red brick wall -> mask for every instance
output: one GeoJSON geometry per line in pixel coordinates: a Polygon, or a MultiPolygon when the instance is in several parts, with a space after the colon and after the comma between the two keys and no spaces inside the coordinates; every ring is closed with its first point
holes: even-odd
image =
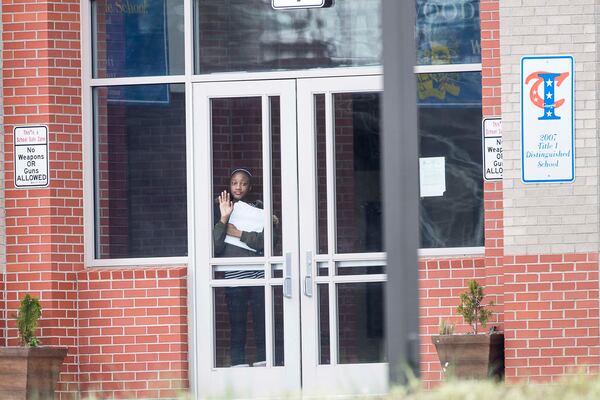
{"type": "MultiPolygon", "coordinates": [[[[40,297],[43,309],[39,334],[44,344],[69,346],[69,354],[63,367],[58,390],[62,393],[73,392],[77,389],[76,339],[77,303],[76,273],[83,268],[83,259],[81,107],[79,0],[70,0],[42,2],[2,0],[3,46],[4,114],[6,205],[7,246],[6,305],[10,317],[18,305],[19,300],[27,292],[40,297]],[[13,184],[13,126],[25,124],[43,124],[49,127],[50,157],[50,187],[43,189],[14,189],[13,184]]],[[[16,331],[11,317],[7,334],[9,344],[16,345],[16,331]]]]}
{"type": "MultiPolygon", "coordinates": [[[[458,294],[463,291],[467,281],[474,278],[485,283],[486,302],[492,300],[497,303],[495,317],[489,322],[505,332],[506,381],[511,382],[520,381],[554,381],[565,375],[578,372],[591,373],[597,372],[600,358],[598,257],[597,253],[517,256],[504,256],[504,246],[502,182],[486,182],[484,186],[485,232],[485,258],[475,260],[476,267],[472,269],[470,263],[465,266],[465,260],[451,262],[435,260],[423,260],[420,264],[421,290],[422,377],[427,388],[441,380],[438,358],[428,336],[436,332],[439,320],[455,314],[458,294]]],[[[498,0],[481,0],[483,117],[501,116],[500,81],[499,23],[498,0]]],[[[457,316],[449,320],[462,322],[457,316]]],[[[467,327],[459,324],[459,332],[467,327]]]]}
{"type": "MultiPolygon", "coordinates": [[[[2,216],[0,219],[0,346],[5,346],[6,331],[6,316],[4,312],[5,308],[4,287],[4,273],[6,261],[5,257],[6,253],[5,226],[4,210],[5,206],[4,191],[4,174],[0,172],[0,212],[2,216]]],[[[0,126],[3,126],[4,122],[3,98],[1,93],[0,95],[0,126]]],[[[2,38],[0,37],[0,76],[2,72],[2,38]]],[[[0,166],[4,166],[4,152],[0,152],[0,166]]],[[[3,149],[4,143],[4,136],[0,133],[0,149],[3,149]]],[[[0,77],[0,91],[3,87],[3,82],[0,77]]],[[[2,31],[2,24],[0,20],[0,36],[2,31]]],[[[3,171],[3,167],[0,167],[0,171],[3,171]]]]}
{"type": "Polygon", "coordinates": [[[35,2],[2,0],[3,41],[2,64],[3,80],[5,157],[7,248],[7,271],[5,280],[6,298],[2,305],[3,315],[10,319],[5,337],[9,345],[17,345],[16,330],[12,318],[22,296],[27,292],[39,297],[43,308],[38,334],[43,344],[69,346],[69,353],[61,374],[58,389],[60,398],[74,398],[79,389],[85,394],[97,389],[103,390],[101,397],[174,397],[176,389],[187,386],[187,320],[185,267],[123,270],[85,270],[83,260],[83,192],[82,159],[79,1],[35,2]],[[49,127],[51,187],[40,189],[14,189],[13,184],[13,126],[43,123],[49,127]]]}
{"type": "MultiPolygon", "coordinates": [[[[484,182],[485,260],[485,266],[486,270],[484,282],[487,299],[496,303],[495,314],[490,322],[498,325],[499,330],[502,330],[503,312],[503,268],[504,242],[502,181],[484,182]]],[[[483,118],[501,117],[501,89],[499,21],[499,0],[480,0],[481,35],[482,77],[482,110],[483,118]]]]}
{"type": "Polygon", "coordinates": [[[0,276],[0,335],[0,346],[6,346],[6,342],[7,334],[6,330],[7,328],[7,316],[6,303],[4,295],[5,285],[3,272],[0,276]]]}
{"type": "MultiPolygon", "coordinates": [[[[496,325],[498,330],[502,330],[504,317],[503,252],[504,247],[502,182],[484,182],[485,248],[485,257],[445,259],[422,259],[419,266],[420,288],[421,375],[425,387],[432,387],[442,379],[439,361],[430,337],[438,333],[440,320],[444,319],[456,324],[456,332],[469,332],[470,329],[456,313],[459,294],[465,290],[469,280],[475,279],[484,286],[485,302],[493,301],[498,305],[492,309],[496,312],[490,320],[488,327],[496,325]]],[[[480,0],[482,76],[482,113],[484,118],[501,116],[500,76],[499,0],[480,0]]]]}
{"type": "Polygon", "coordinates": [[[81,390],[83,395],[95,394],[99,398],[158,398],[175,397],[177,393],[188,387],[188,361],[186,267],[163,268],[140,269],[95,269],[78,272],[79,298],[79,337],[80,353],[79,357],[81,390]]]}
{"type": "MultiPolygon", "coordinates": [[[[61,376],[60,393],[65,399],[80,389],[85,395],[100,389],[102,397],[166,397],[188,386],[186,283],[186,267],[85,270],[83,263],[81,95],[79,40],[79,1],[41,2],[2,0],[3,46],[2,50],[5,154],[7,253],[6,294],[3,305],[4,314],[10,317],[25,292],[40,296],[44,310],[41,322],[40,337],[44,343],[66,345],[70,350],[61,376]],[[50,188],[26,190],[13,188],[12,127],[25,124],[47,124],[50,132],[50,188]]],[[[487,299],[497,301],[496,316],[491,322],[506,330],[507,380],[548,381],[569,373],[575,366],[594,371],[600,362],[597,254],[505,256],[503,249],[503,216],[502,183],[485,183],[485,257],[421,259],[419,266],[420,278],[422,375],[425,386],[430,387],[441,380],[440,366],[430,336],[437,333],[440,318],[456,323],[458,333],[469,329],[455,313],[459,295],[472,278],[484,282],[487,299]]],[[[498,0],[481,0],[483,116],[501,116],[498,0]]],[[[5,336],[7,344],[16,344],[16,331],[11,319],[5,336]]],[[[252,160],[251,156],[229,155],[218,159],[252,160]]],[[[225,177],[231,165],[218,165],[225,177]]],[[[228,152],[228,143],[214,150],[228,152]]]]}
{"type": "Polygon", "coordinates": [[[596,253],[582,254],[513,256],[505,256],[504,261],[504,285],[506,381],[513,382],[519,380],[544,382],[553,381],[567,374],[582,373],[597,373],[600,360],[598,257],[596,253]]]}
{"type": "Polygon", "coordinates": [[[501,116],[501,85],[500,62],[500,36],[499,13],[499,0],[480,0],[481,41],[482,75],[482,85],[483,113],[484,117],[497,116],[501,116]]]}
{"type": "Polygon", "coordinates": [[[434,346],[431,341],[431,336],[438,334],[440,321],[443,319],[454,324],[456,333],[470,332],[471,328],[465,324],[462,318],[455,313],[459,296],[465,289],[470,280],[475,279],[480,282],[485,276],[486,271],[484,258],[480,257],[470,258],[429,258],[421,259],[419,263],[420,323],[421,345],[421,377],[424,387],[430,388],[442,380],[442,375],[439,360],[434,346]]]}

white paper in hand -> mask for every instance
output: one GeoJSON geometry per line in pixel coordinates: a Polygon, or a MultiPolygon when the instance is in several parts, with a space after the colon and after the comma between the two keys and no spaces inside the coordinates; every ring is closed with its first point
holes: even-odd
{"type": "MultiPolygon", "coordinates": [[[[264,228],[264,210],[252,206],[242,201],[234,202],[234,209],[229,219],[229,223],[235,225],[238,230],[249,232],[261,232],[264,228]]],[[[238,238],[228,235],[224,238],[226,243],[255,252],[257,251],[248,246],[238,238]]]]}

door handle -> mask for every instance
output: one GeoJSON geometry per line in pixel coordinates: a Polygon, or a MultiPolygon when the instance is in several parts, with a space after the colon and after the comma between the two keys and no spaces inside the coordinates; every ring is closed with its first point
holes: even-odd
{"type": "Polygon", "coordinates": [[[290,252],[287,252],[285,256],[284,275],[283,289],[283,293],[284,297],[288,298],[292,298],[292,267],[291,262],[292,256],[290,252]]]}
{"type": "Polygon", "coordinates": [[[308,297],[312,297],[313,293],[313,266],[312,251],[306,251],[306,270],[304,280],[304,294],[308,297]]]}

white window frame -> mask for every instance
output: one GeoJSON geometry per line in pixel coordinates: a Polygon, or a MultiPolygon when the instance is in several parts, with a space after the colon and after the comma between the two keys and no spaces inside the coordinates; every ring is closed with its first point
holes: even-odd
{"type": "MultiPolygon", "coordinates": [[[[187,297],[188,313],[190,318],[188,335],[189,353],[189,380],[191,393],[196,394],[198,389],[195,373],[198,369],[197,351],[194,338],[198,330],[195,306],[198,294],[194,291],[195,273],[194,263],[195,253],[195,233],[194,229],[195,213],[194,203],[193,138],[193,84],[197,82],[264,80],[296,78],[380,75],[384,72],[382,66],[267,72],[243,72],[194,75],[193,10],[192,0],[184,0],[184,75],[123,78],[92,78],[92,35],[91,0],[81,0],[81,27],[82,135],[84,214],[84,264],[86,268],[107,267],[132,268],[166,266],[187,266],[187,281],[188,293],[187,297]],[[94,183],[93,126],[94,113],[93,106],[93,89],[97,87],[134,84],[184,84],[186,104],[186,150],[188,255],[183,257],[124,258],[118,259],[95,259],[95,253],[94,183]]],[[[485,247],[478,247],[419,249],[419,257],[471,256],[484,254],[485,247]]],[[[415,67],[415,73],[464,72],[482,72],[482,64],[425,65],[415,67]]]]}
{"type": "MultiPolygon", "coordinates": [[[[173,266],[189,265],[194,255],[194,236],[193,223],[194,219],[193,174],[191,167],[193,158],[192,123],[193,110],[192,101],[192,85],[197,82],[240,81],[331,77],[380,75],[384,72],[382,66],[310,69],[268,72],[233,72],[198,75],[194,74],[193,11],[193,0],[184,0],[184,75],[113,78],[92,78],[93,68],[91,1],[81,0],[81,42],[82,78],[82,112],[84,203],[84,261],[86,267],[120,267],[173,266]],[[179,257],[126,258],[104,259],[95,258],[95,233],[93,135],[94,129],[93,88],[100,87],[138,84],[184,84],[186,96],[186,147],[187,195],[188,255],[179,257]]],[[[415,74],[451,72],[482,72],[482,63],[468,64],[420,65],[415,67],[415,74]]],[[[438,248],[420,249],[418,254],[423,257],[436,257],[466,255],[484,255],[485,246],[480,247],[438,248]]]]}
{"type": "MultiPolygon", "coordinates": [[[[478,246],[474,247],[453,247],[431,248],[418,248],[418,256],[424,258],[432,258],[468,256],[483,256],[485,253],[485,246],[478,246]]],[[[471,72],[482,72],[482,63],[474,63],[472,64],[455,64],[433,65],[421,65],[415,67],[415,74],[450,73],[471,72]]]]}

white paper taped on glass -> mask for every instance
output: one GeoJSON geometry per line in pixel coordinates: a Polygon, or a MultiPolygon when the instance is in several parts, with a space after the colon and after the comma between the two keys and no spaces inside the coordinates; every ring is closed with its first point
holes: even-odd
{"type": "Polygon", "coordinates": [[[443,196],[446,190],[445,163],[445,157],[427,157],[423,158],[419,158],[419,171],[420,193],[420,197],[436,197],[443,196]]]}
{"type": "MultiPolygon", "coordinates": [[[[229,219],[229,223],[235,226],[238,230],[248,232],[262,232],[264,228],[264,210],[252,206],[247,203],[238,200],[234,205],[234,209],[229,219]]],[[[255,252],[257,249],[253,249],[247,245],[238,238],[228,235],[224,238],[226,243],[242,248],[255,252]]]]}

